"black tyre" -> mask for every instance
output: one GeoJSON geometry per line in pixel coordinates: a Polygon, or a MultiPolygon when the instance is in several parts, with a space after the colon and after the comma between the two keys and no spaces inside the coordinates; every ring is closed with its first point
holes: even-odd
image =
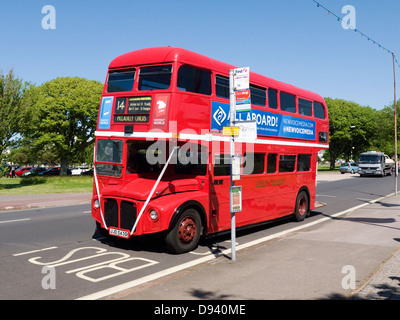
{"type": "Polygon", "coordinates": [[[198,211],[194,209],[190,208],[182,213],[176,222],[172,229],[169,230],[166,236],[165,240],[167,247],[171,252],[176,253],[183,253],[188,252],[193,250],[197,247],[202,231],[202,223],[200,215],[198,211]]]}
{"type": "Polygon", "coordinates": [[[305,218],[309,213],[309,199],[307,194],[306,191],[302,191],[297,194],[296,202],[294,216],[295,220],[299,222],[304,220],[305,218]]]}

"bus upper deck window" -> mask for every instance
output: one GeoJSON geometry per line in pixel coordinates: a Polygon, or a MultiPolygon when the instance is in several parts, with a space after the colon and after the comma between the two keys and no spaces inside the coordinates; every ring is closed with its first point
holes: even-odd
{"type": "Polygon", "coordinates": [[[108,76],[107,87],[107,92],[122,92],[131,91],[133,88],[134,81],[135,75],[135,71],[136,70],[132,69],[130,70],[110,71],[108,76]]]}
{"type": "Polygon", "coordinates": [[[253,85],[250,85],[251,99],[251,103],[255,105],[261,106],[265,106],[266,104],[266,89],[264,88],[253,85]]]}
{"type": "Polygon", "coordinates": [[[280,106],[282,111],[286,111],[288,112],[295,113],[296,111],[296,109],[295,96],[291,94],[283,92],[280,92],[280,106]]]}
{"type": "Polygon", "coordinates": [[[299,114],[309,116],[313,115],[312,114],[312,101],[307,100],[300,98],[298,100],[298,104],[299,114]]]}
{"type": "Polygon", "coordinates": [[[278,105],[277,98],[277,90],[275,89],[269,88],[268,91],[268,95],[269,107],[273,109],[277,109],[278,105]]]}
{"type": "Polygon", "coordinates": [[[216,96],[219,97],[229,99],[229,78],[217,75],[215,79],[215,86],[216,96]]]}
{"type": "Polygon", "coordinates": [[[171,77],[172,69],[172,65],[161,65],[159,66],[142,67],[139,72],[139,84],[138,89],[142,91],[147,90],[161,90],[168,89],[170,86],[171,77]]]}
{"type": "Polygon", "coordinates": [[[203,94],[207,95],[211,95],[211,73],[208,71],[195,68],[183,65],[179,68],[178,75],[177,85],[179,90],[183,91],[203,94]]]}

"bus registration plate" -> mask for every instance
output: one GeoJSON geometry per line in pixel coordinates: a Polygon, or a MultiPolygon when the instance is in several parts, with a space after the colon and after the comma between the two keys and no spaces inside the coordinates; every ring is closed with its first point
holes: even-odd
{"type": "Polygon", "coordinates": [[[128,239],[129,237],[129,231],[127,230],[112,228],[109,229],[109,234],[112,235],[128,239]]]}

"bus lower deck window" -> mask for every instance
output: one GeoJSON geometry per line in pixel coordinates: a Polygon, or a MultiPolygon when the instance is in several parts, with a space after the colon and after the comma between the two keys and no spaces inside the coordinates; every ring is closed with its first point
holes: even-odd
{"type": "Polygon", "coordinates": [[[230,159],[230,155],[228,154],[216,154],[214,160],[214,176],[229,176],[231,171],[230,159]]]}
{"type": "Polygon", "coordinates": [[[275,173],[276,171],[277,154],[273,153],[275,154],[270,153],[272,154],[268,154],[267,165],[267,173],[275,173]]]}
{"type": "Polygon", "coordinates": [[[264,163],[265,155],[262,153],[246,153],[243,158],[243,175],[256,174],[262,174],[264,171],[264,163]]]}
{"type": "Polygon", "coordinates": [[[296,155],[280,155],[279,160],[279,172],[294,172],[296,159],[296,155]]]}
{"type": "Polygon", "coordinates": [[[297,167],[297,171],[310,171],[311,155],[312,154],[299,154],[298,157],[297,167]]]}

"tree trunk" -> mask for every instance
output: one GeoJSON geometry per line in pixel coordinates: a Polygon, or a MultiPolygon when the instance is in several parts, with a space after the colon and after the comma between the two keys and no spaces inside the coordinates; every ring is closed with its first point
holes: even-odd
{"type": "Polygon", "coordinates": [[[69,166],[68,160],[64,158],[62,158],[61,161],[60,175],[62,176],[66,176],[67,174],[68,164],[69,166]]]}
{"type": "Polygon", "coordinates": [[[332,159],[331,157],[330,164],[330,169],[332,172],[335,168],[335,165],[336,159],[332,159]]]}

